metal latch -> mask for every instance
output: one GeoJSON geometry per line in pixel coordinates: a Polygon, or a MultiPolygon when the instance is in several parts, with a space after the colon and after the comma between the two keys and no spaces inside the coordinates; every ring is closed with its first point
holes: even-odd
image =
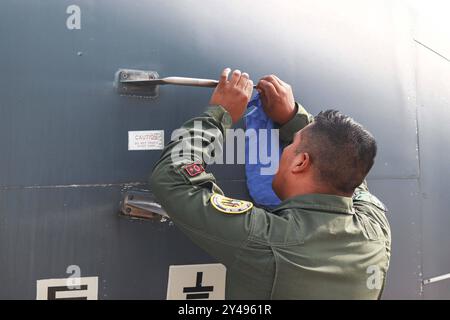
{"type": "Polygon", "coordinates": [[[169,219],[169,217],[166,212],[159,203],[157,203],[154,196],[150,191],[146,190],[132,190],[125,190],[123,193],[123,198],[120,205],[120,210],[123,215],[128,216],[133,218],[148,219],[152,220],[163,221],[169,219]]]}
{"type": "Polygon", "coordinates": [[[147,81],[152,80],[160,78],[159,77],[158,73],[154,71],[147,71],[128,69],[120,69],[115,73],[114,85],[118,93],[122,95],[136,96],[148,98],[155,98],[158,96],[158,92],[159,88],[155,85],[148,85],[147,81]]]}

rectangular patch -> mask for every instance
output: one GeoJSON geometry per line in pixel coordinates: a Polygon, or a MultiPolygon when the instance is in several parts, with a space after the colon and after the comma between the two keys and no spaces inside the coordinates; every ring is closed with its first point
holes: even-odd
{"type": "Polygon", "coordinates": [[[146,131],[128,131],[128,151],[137,150],[162,150],[164,147],[164,130],[150,130],[146,131]]]}
{"type": "Polygon", "coordinates": [[[202,165],[200,164],[193,163],[193,164],[186,165],[184,168],[186,172],[187,172],[189,176],[194,177],[200,174],[205,171],[202,165]]]}

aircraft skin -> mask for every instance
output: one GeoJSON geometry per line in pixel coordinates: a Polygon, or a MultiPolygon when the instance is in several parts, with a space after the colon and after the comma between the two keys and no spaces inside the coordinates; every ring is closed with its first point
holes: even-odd
{"type": "MultiPolygon", "coordinates": [[[[323,109],[335,108],[361,122],[377,139],[379,152],[368,179],[370,190],[387,206],[392,235],[392,253],[383,299],[450,299],[450,251],[449,216],[450,111],[448,104],[450,100],[450,47],[445,40],[450,30],[437,3],[417,4],[413,1],[273,1],[215,1],[35,0],[4,0],[0,6],[0,218],[0,299],[56,299],[66,295],[54,288],[78,283],[69,281],[82,277],[83,296],[92,299],[166,299],[168,295],[170,266],[212,264],[218,262],[193,243],[168,220],[131,219],[121,213],[121,202],[130,190],[147,190],[149,177],[165,143],[169,142],[173,131],[189,119],[202,113],[212,92],[210,88],[162,85],[149,97],[118,92],[115,74],[121,69],[155,71],[159,77],[176,76],[217,79],[224,66],[248,71],[253,81],[273,72],[292,86],[296,99],[314,115],[323,109]]],[[[216,164],[209,167],[226,196],[251,201],[246,187],[244,164],[216,164]]]]}

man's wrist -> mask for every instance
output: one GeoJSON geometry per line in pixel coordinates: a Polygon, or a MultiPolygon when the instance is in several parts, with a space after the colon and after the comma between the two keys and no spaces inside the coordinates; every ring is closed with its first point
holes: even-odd
{"type": "Polygon", "coordinates": [[[223,129],[225,130],[231,128],[231,127],[233,123],[231,116],[229,113],[223,106],[219,105],[209,105],[206,109],[205,113],[215,119],[218,123],[222,124],[223,129]]]}
{"type": "Polygon", "coordinates": [[[297,102],[295,102],[295,108],[296,112],[292,118],[284,124],[280,126],[280,140],[286,143],[292,143],[293,135],[300,130],[310,123],[313,119],[311,115],[297,102]]]}
{"type": "Polygon", "coordinates": [[[283,121],[279,123],[277,123],[281,126],[285,125],[287,123],[293,119],[298,112],[298,104],[295,102],[294,101],[294,106],[288,117],[283,121]]]}

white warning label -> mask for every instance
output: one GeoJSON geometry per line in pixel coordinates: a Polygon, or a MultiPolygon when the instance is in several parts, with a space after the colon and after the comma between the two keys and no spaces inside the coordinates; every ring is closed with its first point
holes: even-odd
{"type": "Polygon", "coordinates": [[[146,131],[128,131],[128,150],[159,150],[163,149],[164,145],[164,130],[150,130],[146,131]]]}
{"type": "Polygon", "coordinates": [[[225,290],[226,268],[223,264],[200,264],[198,265],[173,265],[169,267],[169,275],[167,295],[167,300],[225,300],[225,290]]]}
{"type": "Polygon", "coordinates": [[[37,293],[36,300],[42,300],[98,300],[98,277],[88,277],[74,278],[68,277],[70,278],[50,279],[37,280],[37,293]]]}

